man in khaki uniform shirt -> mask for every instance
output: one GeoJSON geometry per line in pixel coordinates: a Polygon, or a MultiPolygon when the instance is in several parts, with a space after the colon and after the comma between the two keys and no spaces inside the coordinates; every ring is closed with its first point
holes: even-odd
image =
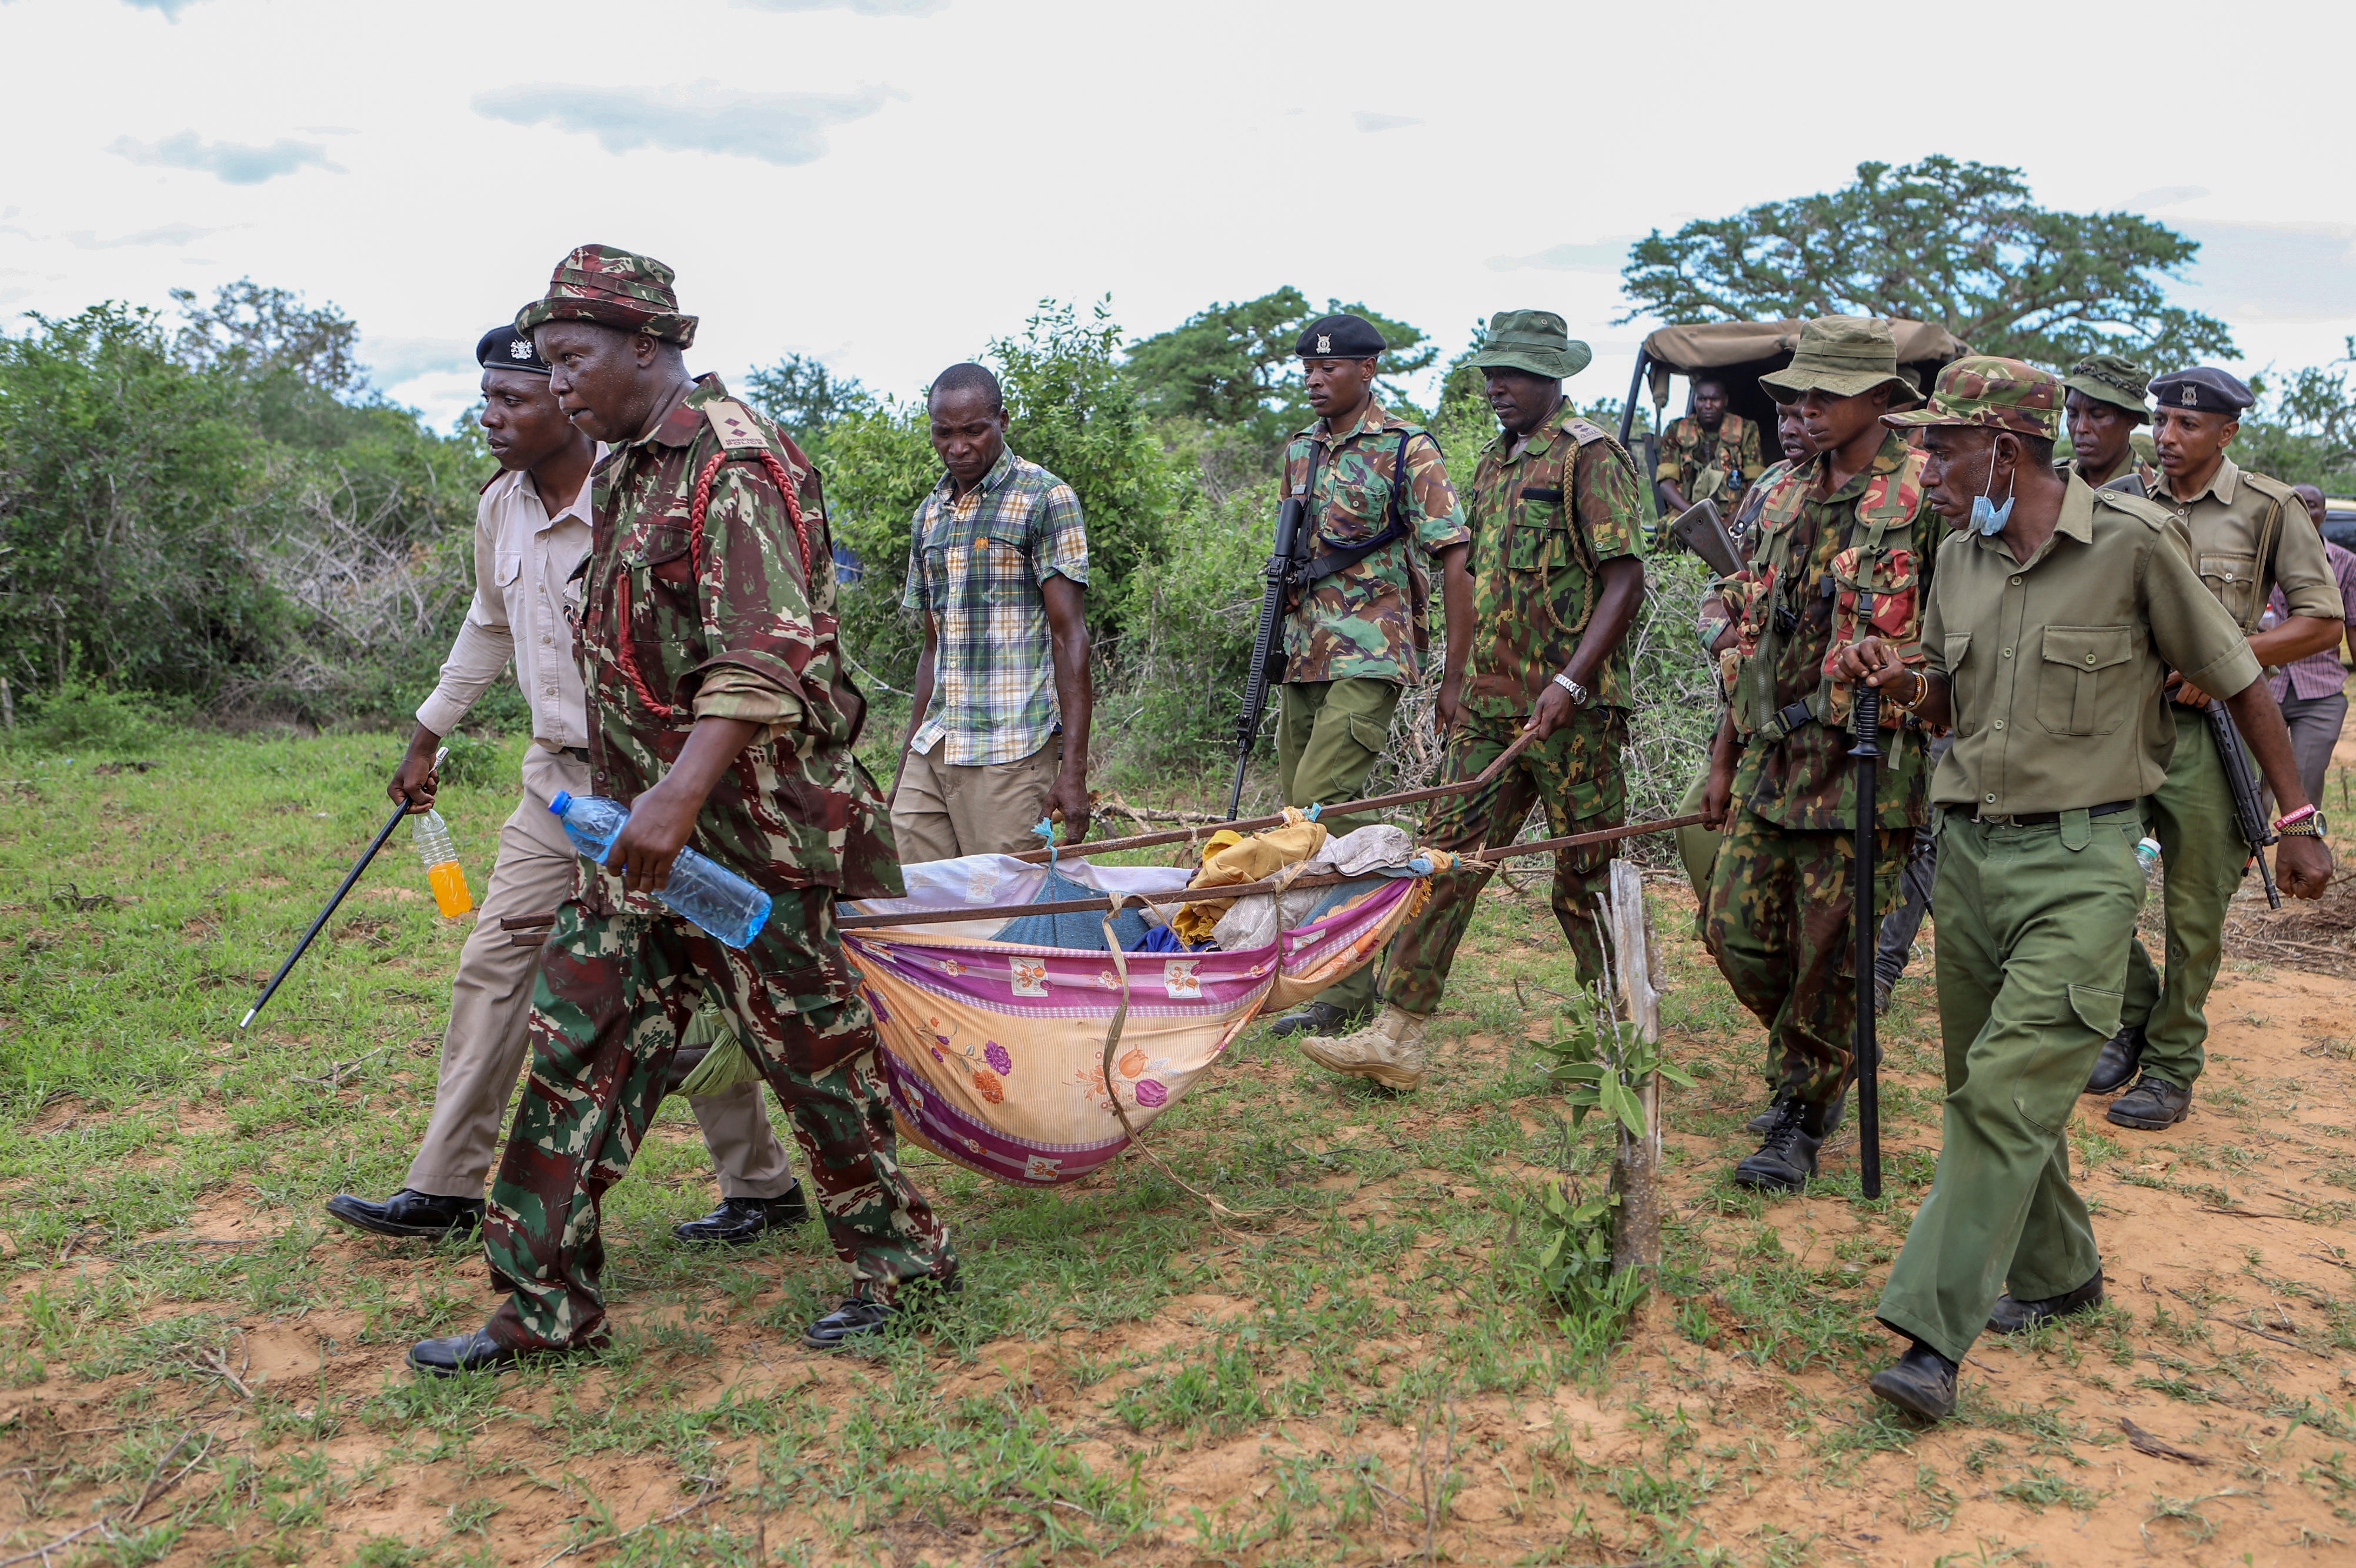
{"type": "MultiPolygon", "coordinates": [[[[566,613],[567,579],[591,545],[588,475],[597,448],[569,424],[550,391],[550,371],[528,339],[503,326],[479,341],[486,436],[503,470],[483,489],[476,532],[476,594],[434,692],[417,712],[418,728],[388,792],[423,810],[434,798],[434,759],[440,743],[510,661],[532,714],[534,740],[522,761],[523,799],[501,830],[498,858],[455,976],[433,1116],[402,1190],[380,1203],[341,1193],[326,1205],[330,1215],[378,1234],[439,1238],[477,1229],[499,1125],[522,1067],[540,951],[558,907],[573,889],[577,854],[548,804],[559,790],[592,794],[584,689],[566,613]],[[573,498],[551,514],[546,497],[573,498]]],[[[717,1168],[723,1201],[712,1214],[678,1229],[681,1240],[748,1241],[773,1224],[801,1223],[808,1211],[784,1148],[769,1125],[757,1083],[691,1101],[717,1168]]]]}
{"type": "MultiPolygon", "coordinates": [[[[2163,1130],[2186,1117],[2205,1058],[2205,1003],[2222,960],[2222,934],[2227,906],[2244,878],[2248,853],[2235,828],[2230,787],[2201,706],[2201,682],[2177,684],[2179,743],[2150,812],[2165,870],[2165,983],[2139,940],[2131,946],[2123,1026],[2098,1060],[2085,1091],[2103,1095],[2136,1081],[2107,1111],[2110,1122],[2140,1130],[2163,1130]]],[[[2319,532],[2298,496],[2284,482],[2241,469],[2224,454],[2253,396],[2239,381],[2221,371],[2202,368],[2158,376],[2150,384],[2161,474],[2151,496],[2183,523],[2201,580],[2237,622],[2259,664],[2277,668],[2335,644],[2343,629],[2341,599],[2319,532]],[[2289,612],[2280,626],[2260,630],[2269,594],[2279,584],[2289,612]]]]}
{"type": "MultiPolygon", "coordinates": [[[[1937,1173],[1879,1303],[1879,1320],[1913,1342],[1902,1359],[1870,1380],[1874,1393],[1915,1416],[1934,1420],[1953,1411],[1957,1366],[1984,1328],[2008,1333],[2101,1302],[2101,1262],[2086,1208],[2069,1184],[2065,1126],[2094,1056],[2117,1026],[2124,963],[2145,886],[2134,847],[2142,832],[2141,799],[2159,788],[2177,738],[2162,681],[2170,667],[2227,699],[2269,781],[2296,810],[2305,804],[2284,725],[2240,628],[2204,588],[2166,510],[2052,467],[2062,396],[2059,380],[2021,361],[1974,355],[1947,367],[1928,408],[1884,421],[1922,431],[1925,489],[1936,511],[1958,529],[1942,544],[1922,628],[1922,668],[1907,663],[1907,650],[1870,636],[1835,656],[1840,679],[1869,676],[1886,701],[1955,735],[1931,789],[1941,808],[1936,971],[1947,1090],[1937,1173]]],[[[2286,890],[2317,897],[2329,880],[2329,857],[2311,815],[2286,832],[2279,855],[2286,890]]]]}

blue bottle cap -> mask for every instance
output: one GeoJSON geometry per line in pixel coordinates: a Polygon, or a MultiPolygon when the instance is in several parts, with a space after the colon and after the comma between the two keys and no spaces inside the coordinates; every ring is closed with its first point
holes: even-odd
{"type": "Polygon", "coordinates": [[[549,809],[553,814],[563,815],[573,799],[568,791],[560,789],[549,803],[549,809]]]}

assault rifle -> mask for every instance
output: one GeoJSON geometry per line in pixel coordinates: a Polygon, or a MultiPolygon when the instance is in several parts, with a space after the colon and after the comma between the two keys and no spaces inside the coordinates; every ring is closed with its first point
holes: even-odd
{"type": "Polygon", "coordinates": [[[1262,724],[1272,678],[1283,662],[1282,624],[1295,589],[1308,564],[1305,551],[1307,506],[1313,485],[1317,451],[1312,446],[1307,479],[1300,491],[1284,499],[1279,511],[1273,551],[1263,570],[1265,583],[1241,713],[1237,723],[1237,760],[1226,816],[1230,821],[1237,815],[1250,753],[1262,724]]]}
{"type": "Polygon", "coordinates": [[[2232,793],[2235,827],[2260,871],[2271,908],[2279,909],[2283,904],[2274,875],[2263,850],[2278,840],[2265,811],[2257,781],[2252,770],[2238,728],[2222,700],[2212,696],[2204,711],[2232,793]]]}
{"type": "Polygon", "coordinates": [[[1742,561],[1723,523],[1720,513],[1713,501],[1707,499],[1691,506],[1668,525],[1667,532],[1722,577],[1733,577],[1744,569],[1742,561]]]}

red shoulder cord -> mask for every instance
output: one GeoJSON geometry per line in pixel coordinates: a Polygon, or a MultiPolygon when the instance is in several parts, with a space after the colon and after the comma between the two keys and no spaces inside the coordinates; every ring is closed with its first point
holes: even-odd
{"type": "MultiPolygon", "coordinates": [[[[617,582],[619,633],[616,652],[623,671],[637,696],[654,715],[668,723],[686,717],[690,710],[657,700],[639,671],[634,651],[630,626],[629,578],[625,573],[617,582]]],[[[700,472],[691,496],[689,557],[693,580],[700,582],[703,569],[705,524],[712,484],[721,467],[733,456],[725,449],[712,456],[700,472]]],[[[775,455],[765,446],[757,449],[757,456],[779,489],[798,539],[805,585],[809,582],[812,564],[811,548],[806,518],[787,472],[775,455]]]]}

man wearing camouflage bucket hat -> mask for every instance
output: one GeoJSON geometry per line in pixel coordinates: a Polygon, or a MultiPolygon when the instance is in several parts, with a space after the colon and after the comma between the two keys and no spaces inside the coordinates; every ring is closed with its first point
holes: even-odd
{"type": "MultiPolygon", "coordinates": [[[[2210,688],[2197,679],[2171,677],[2179,742],[2151,807],[2153,834],[2162,846],[2166,925],[2164,978],[2138,940],[2131,946],[2123,1026],[2098,1060],[2085,1087],[2092,1095],[2124,1090],[2104,1113],[2112,1124],[2145,1131],[2165,1130],[2189,1115],[2194,1087],[2205,1068],[2206,1000],[2222,959],[2222,927],[2230,900],[2246,874],[2250,855],[2233,823],[2232,793],[2211,727],[2201,714],[2210,688]]],[[[2159,375],[2150,382],[2160,476],[2148,493],[2183,524],[2201,578],[2239,624],[2260,664],[2278,668],[2338,645],[2344,607],[2317,526],[2298,496],[2283,481],[2241,468],[2226,452],[2254,396],[2240,380],[2215,367],[2200,367],[2159,375]],[[2287,614],[2273,628],[2264,624],[2267,601],[2276,585],[2285,593],[2287,614]]]]}
{"type": "MultiPolygon", "coordinates": [[[[1566,403],[1562,382],[1590,363],[1589,346],[1569,338],[1562,317],[1547,310],[1500,311],[1472,364],[1483,372],[1489,403],[1504,428],[1483,450],[1466,501],[1472,539],[1471,670],[1452,724],[1445,724],[1444,782],[1478,777],[1526,730],[1539,737],[1514,766],[1480,790],[1437,804],[1421,837],[1424,843],[1459,853],[1513,841],[1534,803],[1544,803],[1551,837],[1621,825],[1626,806],[1622,758],[1635,688],[1625,637],[1643,596],[1641,482],[1633,459],[1607,433],[1566,403]]],[[[1422,1036],[1492,867],[1462,860],[1432,879],[1430,897],[1393,943],[1382,1011],[1370,1027],[1338,1038],[1316,1036],[1302,1041],[1302,1054],[1323,1067],[1406,1090],[1421,1084],[1426,1067],[1422,1036]]],[[[1551,903],[1584,983],[1605,976],[1595,898],[1606,886],[1610,846],[1557,852],[1551,903]]]]}
{"type": "MultiPolygon", "coordinates": [[[[2241,629],[2204,587],[2169,512],[2145,499],[2095,489],[2051,460],[2062,421],[2060,380],[2018,360],[1974,355],[1946,367],[1927,409],[1886,416],[1889,426],[1921,432],[1929,502],[1955,530],[1940,548],[1920,637],[1922,658],[1878,628],[1835,653],[1841,680],[1869,679],[1884,700],[1957,736],[1931,790],[1941,812],[1935,962],[1947,1082],[1937,1172],[1879,1299],[1879,1319],[1912,1343],[1898,1362],[1871,1378],[1875,1394],[1917,1418],[1937,1420],[1954,1409],[1957,1367],[1982,1331],[2013,1332],[2100,1305],[2102,1265],[2086,1208],[2069,1183],[2066,1127],[2086,1072],[2117,1023],[2126,956],[2145,888],[2135,846],[2143,831],[2142,802],[2165,779],[2176,728],[2162,693],[2170,665],[2227,698],[2268,780],[2294,808],[2304,802],[2286,732],[2241,629]]],[[[2284,840],[2283,885],[2299,897],[2319,897],[2330,875],[2321,839],[2284,840]]]]}
{"type": "Polygon", "coordinates": [[[575,626],[584,678],[592,789],[629,809],[602,864],[584,865],[547,940],[530,1027],[533,1065],[486,1212],[485,1250],[513,1294],[480,1330],[414,1345],[409,1362],[429,1375],[503,1369],[521,1360],[595,1348],[607,1340],[600,1200],[626,1172],[663,1094],[680,1036],[704,997],[715,998],[752,1063],[790,1116],[831,1241],[853,1273],[854,1294],[805,1330],[804,1345],[827,1349],[876,1330],[956,1281],[948,1234],[899,1165],[873,1020],[844,962],[834,921],[834,900],[904,892],[880,793],[851,752],[867,709],[839,649],[830,528],[817,474],[796,445],[710,376],[690,377],[680,352],[694,334],[660,263],[606,246],[582,246],[559,264],[547,296],[520,312],[567,417],[611,450],[594,474],[594,522],[575,626]],[[743,948],[727,947],[654,898],[691,833],[704,854],[769,895],[770,913],[743,948]]]}
{"type": "Polygon", "coordinates": [[[2064,378],[2066,424],[2072,448],[2072,466],[2091,488],[2117,489],[2135,496],[2150,496],[2158,483],[2158,470],[2134,449],[2136,428],[2151,421],[2146,400],[2149,375],[2139,364],[2116,354],[2100,353],[2078,360],[2064,378]]]}
{"type": "MultiPolygon", "coordinates": [[[[1869,593],[1872,625],[1911,649],[1931,557],[1943,531],[1922,496],[1921,455],[1879,420],[1916,395],[1897,367],[1895,340],[1886,321],[1829,317],[1805,324],[1792,364],[1760,380],[1779,403],[1797,408],[1815,453],[1763,489],[1751,564],[1755,581],[1740,618],[1733,693],[1714,744],[1701,806],[1708,825],[1727,829],[1711,875],[1705,940],[1738,996],[1768,1030],[1774,1101],[1760,1149],[1737,1165],[1735,1180],[1757,1187],[1798,1191],[1817,1172],[1818,1149],[1838,1122],[1850,1076],[1855,1008],[1852,866],[1856,769],[1850,759],[1850,688],[1831,676],[1830,655],[1853,636],[1860,590],[1869,593]]],[[[1885,780],[1871,809],[1878,835],[1874,918],[1898,903],[1900,872],[1925,811],[1922,736],[1912,728],[1885,729],[1885,780]]]]}

